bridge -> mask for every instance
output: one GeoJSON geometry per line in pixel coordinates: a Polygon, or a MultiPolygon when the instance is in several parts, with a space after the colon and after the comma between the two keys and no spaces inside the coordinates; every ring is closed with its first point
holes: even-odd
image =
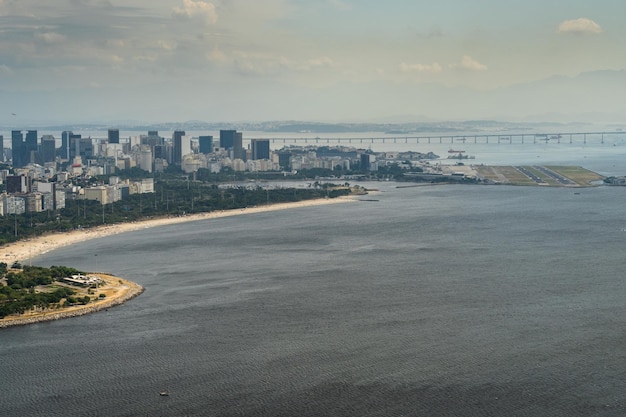
{"type": "Polygon", "coordinates": [[[316,137],[256,138],[262,140],[269,140],[273,143],[296,144],[358,144],[389,143],[444,144],[499,144],[503,143],[512,144],[544,143],[561,144],[585,144],[589,143],[604,144],[606,139],[620,135],[626,138],[626,132],[618,131],[602,131],[598,132],[573,132],[551,133],[475,134],[414,136],[402,135],[392,135],[376,137],[316,137]]]}

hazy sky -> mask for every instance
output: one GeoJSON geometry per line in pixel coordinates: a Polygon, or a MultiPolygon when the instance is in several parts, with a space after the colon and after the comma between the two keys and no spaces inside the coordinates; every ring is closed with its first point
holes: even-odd
{"type": "MultiPolygon", "coordinates": [[[[626,24],[626,0],[427,0],[208,0],[0,0],[0,95],[0,122],[10,122],[14,116],[27,120],[107,120],[182,121],[192,119],[211,121],[248,120],[364,120],[406,115],[461,119],[555,112],[592,112],[598,106],[572,104],[572,97],[560,97],[551,83],[540,93],[520,95],[525,86],[557,76],[574,77],[586,72],[626,69],[626,24]],[[508,111],[503,102],[516,103],[508,111]]],[[[600,111],[626,112],[621,95],[604,99],[600,111]]],[[[581,90],[579,98],[588,98],[587,90],[581,90]]]]}

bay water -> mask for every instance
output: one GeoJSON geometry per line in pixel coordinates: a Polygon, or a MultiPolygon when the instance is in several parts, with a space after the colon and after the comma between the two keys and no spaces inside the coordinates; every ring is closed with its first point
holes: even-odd
{"type": "MultiPolygon", "coordinates": [[[[626,289],[623,251],[626,244],[626,187],[598,187],[585,189],[467,185],[417,186],[385,182],[362,184],[380,190],[354,202],[198,221],[111,236],[52,251],[32,261],[38,265],[67,265],[88,271],[96,268],[140,283],[147,291],[127,304],[86,316],[0,331],[0,416],[556,416],[626,416],[626,289]]],[[[619,164],[619,156],[604,159],[619,164]]]]}

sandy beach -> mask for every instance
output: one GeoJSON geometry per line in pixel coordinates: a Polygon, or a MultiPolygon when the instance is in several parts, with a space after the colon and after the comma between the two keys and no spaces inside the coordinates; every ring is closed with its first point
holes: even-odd
{"type": "MultiPolygon", "coordinates": [[[[197,214],[185,216],[154,219],[137,222],[106,225],[94,228],[63,233],[52,234],[13,243],[0,247],[0,256],[9,266],[16,261],[26,264],[31,258],[58,248],[101,237],[143,229],[161,226],[208,219],[289,209],[321,205],[358,201],[349,196],[332,199],[320,199],[289,203],[281,203],[265,206],[197,214]]],[[[84,315],[119,305],[139,295],[144,291],[143,287],[130,281],[99,272],[93,272],[103,279],[107,284],[98,290],[105,293],[107,297],[92,302],[86,305],[79,305],[58,310],[34,311],[18,316],[9,316],[0,320],[0,328],[3,328],[84,315]]]]}
{"type": "Polygon", "coordinates": [[[280,203],[256,207],[204,213],[175,217],[153,219],[136,222],[105,225],[89,229],[79,230],[63,233],[50,234],[8,244],[0,247],[0,262],[6,262],[9,266],[16,261],[25,264],[32,258],[58,248],[97,238],[143,229],[161,226],[208,219],[297,208],[321,205],[342,203],[357,201],[351,196],[330,199],[320,199],[289,203],[280,203]]]}

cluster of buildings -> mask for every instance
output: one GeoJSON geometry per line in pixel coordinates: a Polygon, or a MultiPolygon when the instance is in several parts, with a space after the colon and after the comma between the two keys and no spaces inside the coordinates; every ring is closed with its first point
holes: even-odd
{"type": "Polygon", "coordinates": [[[9,170],[0,170],[0,179],[6,187],[6,191],[0,194],[0,215],[31,213],[55,210],[65,208],[67,199],[77,200],[81,199],[98,201],[102,204],[107,204],[121,200],[132,194],[154,193],[154,180],[151,178],[134,181],[121,179],[115,176],[110,176],[107,184],[92,186],[82,186],[73,183],[71,175],[67,172],[58,172],[54,182],[36,169],[23,168],[16,171],[16,175],[10,175],[9,170]]]}
{"type": "Polygon", "coordinates": [[[36,130],[12,130],[11,135],[11,148],[4,149],[3,138],[0,134],[0,159],[12,166],[12,173],[7,169],[0,172],[0,179],[6,186],[5,192],[0,195],[0,215],[53,210],[64,208],[66,199],[79,199],[96,200],[103,204],[108,204],[122,199],[129,194],[155,192],[153,179],[138,181],[122,181],[114,175],[119,171],[136,167],[149,173],[162,172],[172,165],[189,174],[204,168],[216,174],[227,168],[240,172],[278,171],[291,172],[306,169],[322,168],[344,172],[356,169],[363,171],[376,171],[381,164],[418,161],[438,156],[414,152],[394,153],[376,153],[367,150],[341,146],[288,146],[276,151],[270,150],[270,139],[250,139],[248,146],[244,146],[242,133],[235,130],[219,130],[219,139],[209,135],[194,137],[181,130],[175,130],[169,138],[162,137],[157,131],[149,131],[144,134],[121,139],[119,129],[108,129],[106,138],[84,137],[71,131],[63,131],[59,141],[52,135],[46,134],[39,138],[36,130]],[[109,176],[108,183],[85,185],[87,179],[100,176],[109,176]]]}
{"type": "Polygon", "coordinates": [[[242,133],[235,130],[221,130],[218,143],[210,135],[193,138],[181,130],[174,131],[171,139],[160,136],[157,131],[150,131],[145,135],[140,135],[121,140],[119,129],[108,129],[107,138],[91,138],[69,131],[62,131],[59,147],[55,137],[51,135],[44,135],[39,139],[36,130],[23,131],[15,130],[11,132],[11,148],[5,150],[3,146],[3,137],[0,135],[0,154],[4,160],[11,161],[12,168],[22,168],[33,164],[56,169],[59,163],[71,165],[65,169],[74,173],[86,171],[87,174],[104,175],[112,174],[118,169],[122,170],[134,167],[138,167],[148,172],[159,172],[171,165],[179,166],[188,173],[201,168],[216,170],[229,166],[238,170],[260,169],[267,170],[279,169],[271,160],[270,141],[263,139],[252,139],[249,147],[244,149],[242,133]]]}

